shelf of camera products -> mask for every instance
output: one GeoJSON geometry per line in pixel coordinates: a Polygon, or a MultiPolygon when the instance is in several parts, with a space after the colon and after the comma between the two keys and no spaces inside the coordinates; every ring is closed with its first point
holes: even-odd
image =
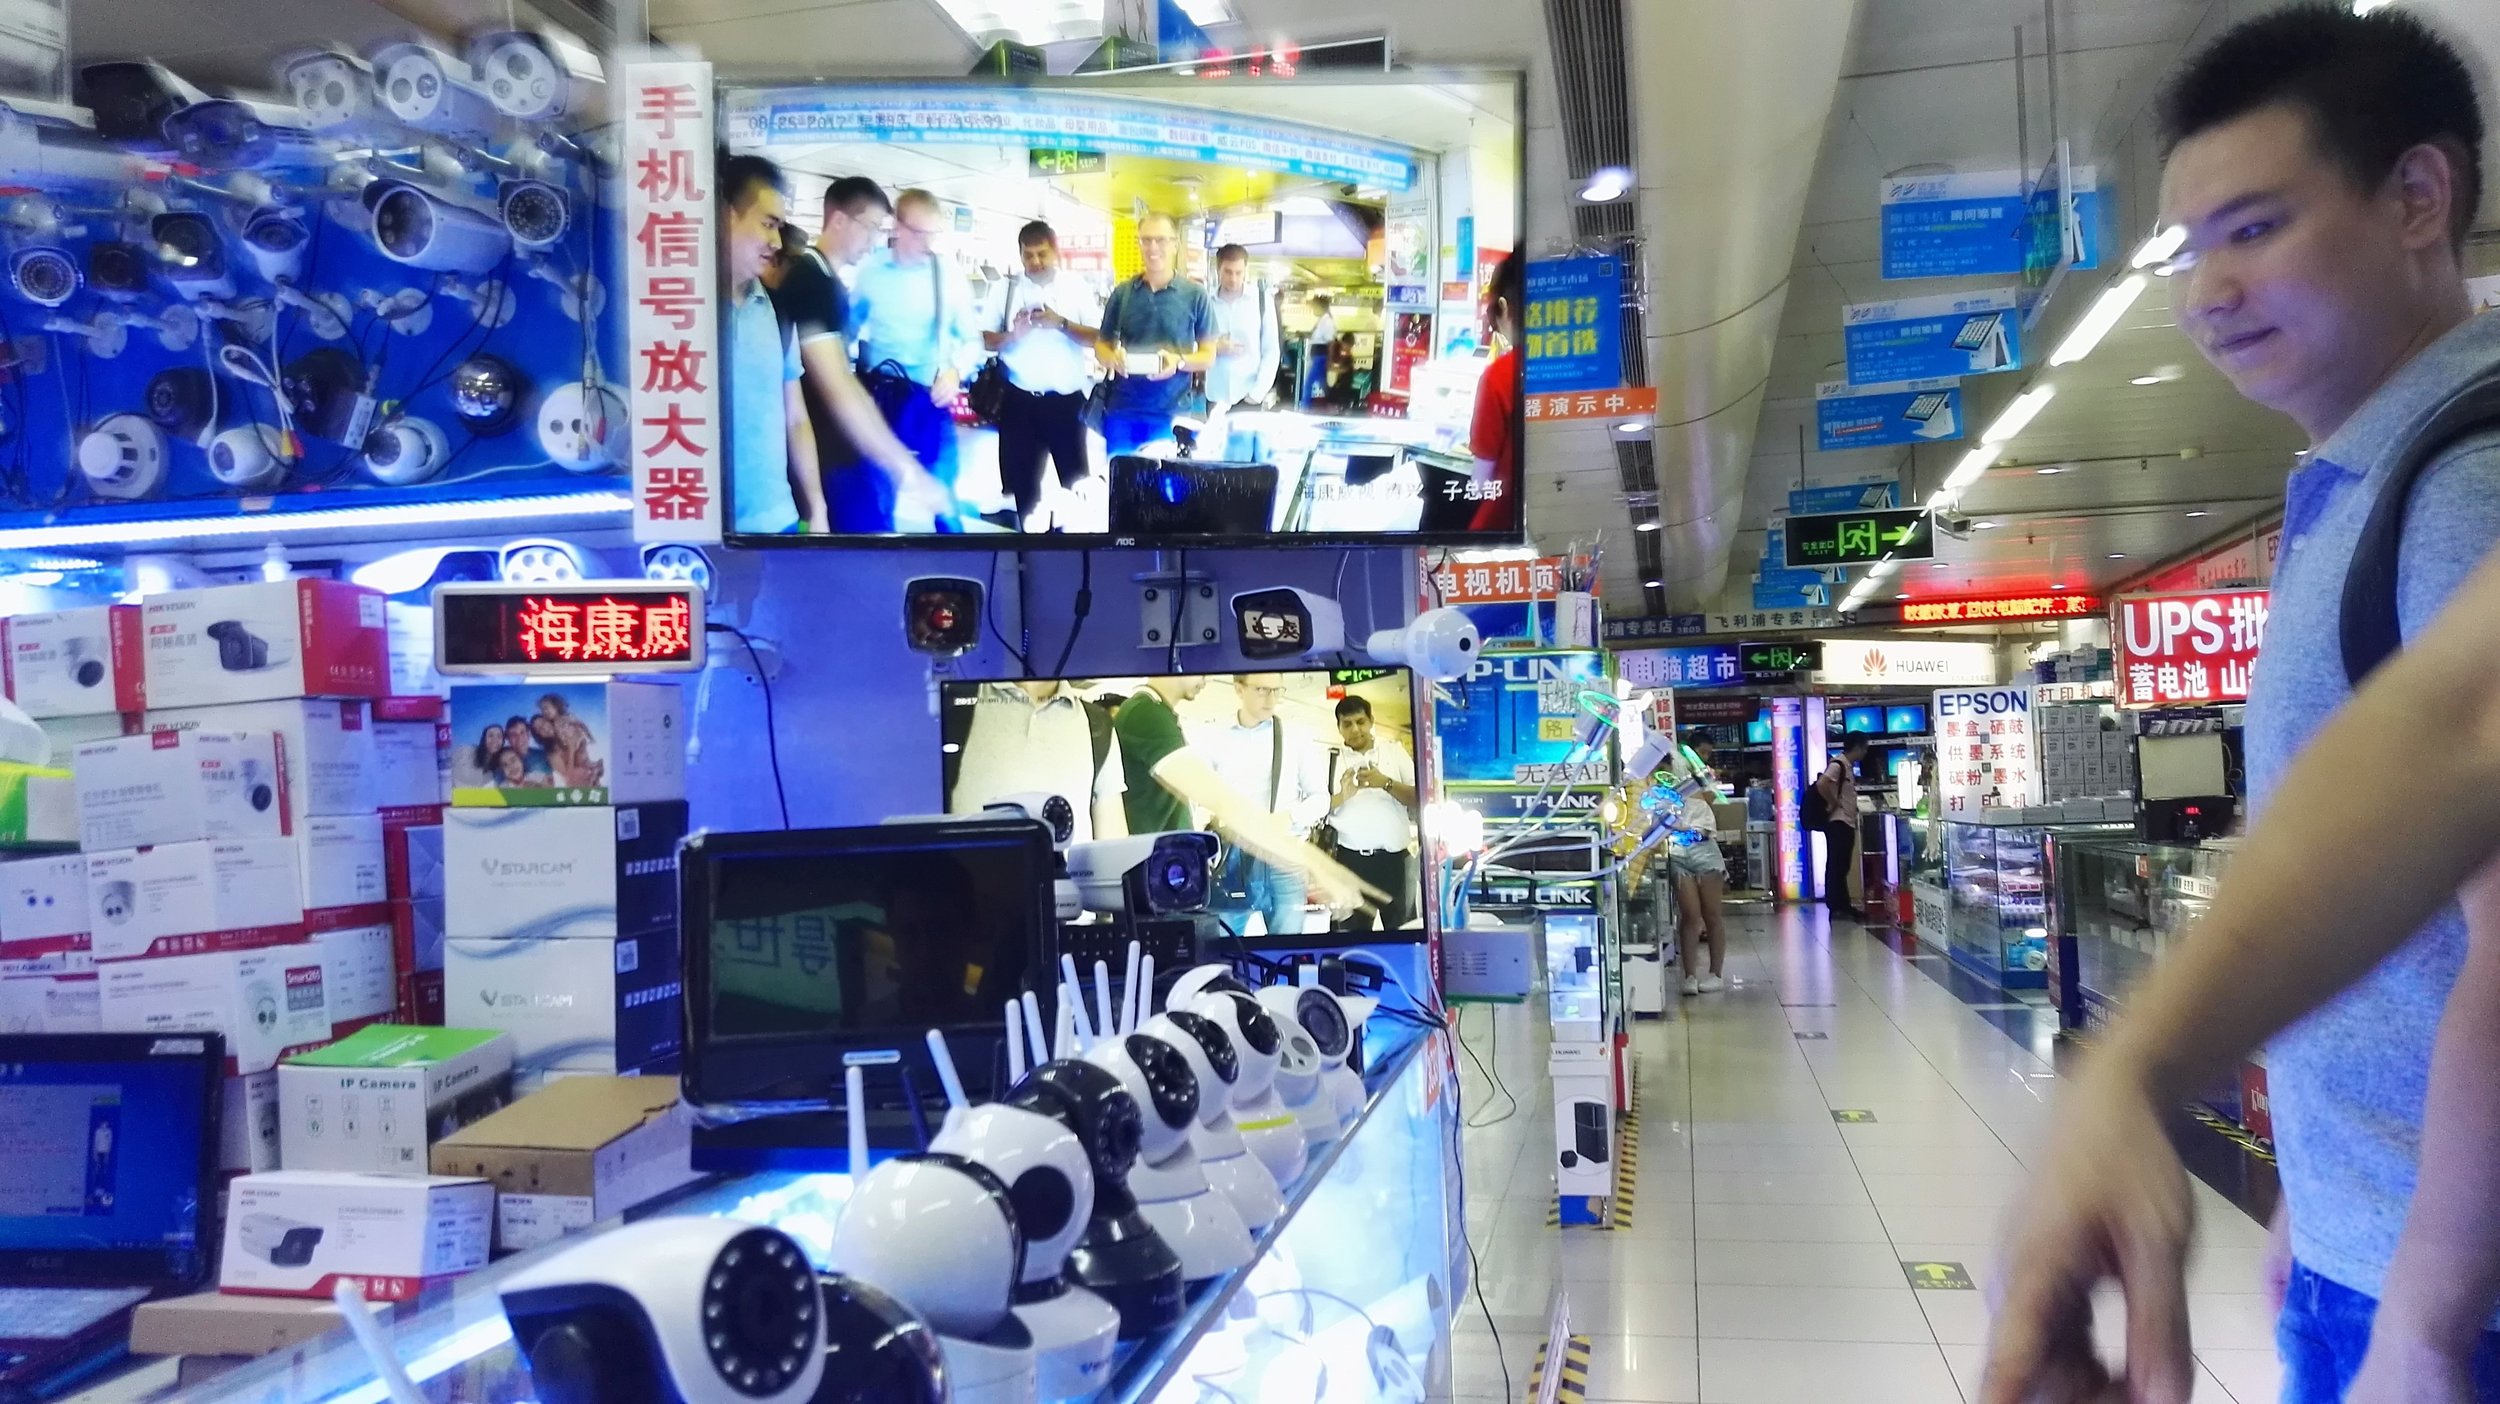
{"type": "MultiPolygon", "coordinates": [[[[388,507],[412,529],[452,503],[536,498],[586,511],[624,505],[624,387],[605,375],[623,359],[621,304],[611,307],[614,188],[598,59],[560,35],[491,29],[458,44],[396,38],[367,52],[295,51],[273,73],[281,101],[213,97],[148,60],[89,63],[74,74],[75,107],[22,101],[0,118],[0,163],[17,191],[0,315],[9,332],[8,450],[0,456],[0,527],[41,532],[43,544],[126,543],[125,529],[146,521],[153,536],[234,534],[243,515],[388,507]]],[[[385,529],[386,518],[358,517],[358,530],[385,529]]]]}
{"type": "MultiPolygon", "coordinates": [[[[925,1400],[946,1393],[965,1404],[1278,1398],[1326,1398],[1329,1378],[1372,1380],[1382,1398],[1417,1399],[1452,1388],[1451,1323],[1470,1281],[1460,1199],[1455,1075],[1447,1040],[1406,1025],[1377,1024],[1354,1112],[1326,1132],[1294,1124],[1296,1165],[1271,1222],[1242,1261],[1166,1295],[1119,1277],[1136,1264],[1135,1183],[1115,1197],[1083,1167],[1120,1161],[1123,1152],[1062,1132],[1051,1105],[980,1106],[953,1112],[936,1142],[949,1156],[882,1160],[862,1183],[845,1174],[760,1173],[690,1186],[577,1238],[480,1268],[404,1310],[387,1328],[392,1349],[428,1399],[605,1398],[628,1376],[659,1376],[684,1400],[925,1400]],[[1026,1189],[1069,1155],[1086,1191],[1046,1234],[981,1232],[988,1195],[951,1195],[967,1231],[941,1236],[896,1231],[897,1211],[933,1177],[970,1176],[1025,1212],[1040,1212],[1026,1189]],[[734,1301],[725,1345],[701,1346],[708,1300],[734,1301]],[[1022,1123],[1039,1121],[1066,1144],[1017,1149],[1022,1123]],[[782,1271],[736,1293],[742,1258],[782,1271]],[[1079,1266],[1109,1278],[1094,1288],[1060,1286],[1079,1266]],[[1070,1330],[1087,1308],[1105,1318],[1099,1333],[1070,1330]],[[763,1387],[745,1370],[740,1351],[763,1362],[763,1387]],[[772,1233],[736,1239],[751,1224],[772,1233]]],[[[238,1368],[185,1398],[279,1404],[388,1399],[370,1357],[349,1338],[337,1335],[238,1368]]]]}

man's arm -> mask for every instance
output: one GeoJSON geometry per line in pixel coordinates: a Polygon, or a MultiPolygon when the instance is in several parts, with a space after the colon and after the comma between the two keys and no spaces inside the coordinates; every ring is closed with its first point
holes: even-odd
{"type": "Polygon", "coordinates": [[[1125,767],[1122,749],[1115,731],[1093,782],[1092,807],[1093,831],[1096,841],[1125,837],[1129,834],[1125,802],[1125,767]]]}
{"type": "Polygon", "coordinates": [[[830,530],[829,516],[812,425],[800,382],[794,379],[785,382],[785,417],[788,440],[788,473],[801,517],[810,531],[824,533],[830,530]]]}
{"type": "Polygon", "coordinates": [[[1370,885],[1296,835],[1288,821],[1243,797],[1220,778],[1204,759],[1185,746],[1157,761],[1150,774],[1158,783],[1209,816],[1208,822],[1256,857],[1285,872],[1304,876],[1332,908],[1351,911],[1366,899],[1386,903],[1391,895],[1370,885]]]}
{"type": "Polygon", "coordinates": [[[1391,767],[1385,766],[1377,767],[1375,771],[1381,778],[1381,786],[1402,806],[1413,812],[1417,801],[1417,789],[1414,783],[1412,762],[1397,748],[1385,740],[1375,740],[1375,750],[1404,762],[1404,781],[1391,773],[1391,767]]]}

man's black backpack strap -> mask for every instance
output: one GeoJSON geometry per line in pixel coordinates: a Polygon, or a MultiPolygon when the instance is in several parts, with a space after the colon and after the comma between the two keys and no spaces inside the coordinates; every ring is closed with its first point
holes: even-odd
{"type": "Polygon", "coordinates": [[[2342,656],[2349,685],[2357,690],[2363,680],[2402,646],[2398,591],[2402,538],[2410,497],[2422,473],[2462,439],[2486,430],[2500,430],[2500,373],[2466,386],[2424,420],[2382,482],[2359,537],[2346,575],[2339,620],[2342,656]]]}

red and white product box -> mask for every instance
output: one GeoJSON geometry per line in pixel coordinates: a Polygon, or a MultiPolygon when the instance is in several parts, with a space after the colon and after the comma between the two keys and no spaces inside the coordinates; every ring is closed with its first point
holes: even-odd
{"type": "Polygon", "coordinates": [[[147,706],[152,709],[193,707],[297,697],[376,697],[387,692],[389,679],[383,596],[378,591],[335,580],[300,579],[169,592],[142,601],[147,706]]]}
{"type": "Polygon", "coordinates": [[[0,619],[0,687],[30,718],[49,718],[132,712],[143,707],[141,627],[140,610],[136,605],[108,605],[0,619]]]}
{"type": "Polygon", "coordinates": [[[307,943],[263,949],[101,964],[97,968],[102,1028],[106,1032],[161,1033],[221,1033],[226,1042],[228,1076],[244,1076],[273,1069],[284,1054],[327,1043],[330,1033],[322,948],[307,943]]]}
{"type": "Polygon", "coordinates": [[[0,961],[0,1033],[31,1033],[52,1034],[101,1032],[97,979],[92,959],[82,952],[0,961]]]}
{"type": "Polygon", "coordinates": [[[224,1082],[221,1101],[219,1170],[226,1173],[266,1172],[281,1167],[280,1101],[275,1068],[245,1076],[229,1076],[224,1082]]]}
{"type": "Polygon", "coordinates": [[[292,832],[281,740],[271,733],[164,731],[86,743],[75,750],[72,771],[79,809],[81,846],[90,851],[207,840],[273,838],[292,832]]]}
{"type": "Polygon", "coordinates": [[[98,962],[262,948],[302,942],[305,928],[295,839],[186,843],[88,854],[88,892],[94,917],[90,948],[98,962]]]}
{"type": "Polygon", "coordinates": [[[404,972],[399,978],[394,1023],[427,1027],[440,1027],[446,1024],[445,979],[443,970],[404,972]]]}
{"type": "Polygon", "coordinates": [[[388,923],[384,829],[381,815],[369,814],[320,816],[302,821],[298,833],[301,900],[307,929],[318,930],[388,923]]]}
{"type": "Polygon", "coordinates": [[[364,1172],[284,1170],[240,1177],[229,1187],[219,1285],[227,1293],[328,1298],[340,1280],[355,1282],[369,1302],[407,1301],[427,1286],[486,1265],[496,1196],[492,1182],[477,1178],[391,1175],[364,1172]]]}
{"type": "Polygon", "coordinates": [[[386,697],[373,702],[376,759],[376,804],[382,808],[436,805],[447,803],[449,787],[448,723],[442,697],[386,697]]]}
{"type": "Polygon", "coordinates": [[[85,856],[74,852],[0,863],[0,960],[14,960],[89,950],[92,925],[85,856]]]}
{"type": "Polygon", "coordinates": [[[290,818],[300,822],[305,816],[371,813],[379,806],[379,763],[368,703],[360,699],[295,698],[224,706],[150,710],[144,718],[145,731],[212,731],[274,734],[279,738],[287,772],[287,795],[290,818]]]}
{"type": "Polygon", "coordinates": [[[332,1039],[344,1037],[368,1024],[389,1020],[398,999],[392,928],[386,923],[316,932],[310,940],[322,950],[332,1039]]]}
{"type": "Polygon", "coordinates": [[[2262,1052],[2242,1062],[2240,1074],[2240,1096],[2241,1120],[2246,1130],[2253,1136],[2270,1142],[2273,1138],[2272,1114],[2267,1066],[2262,1052]]]}

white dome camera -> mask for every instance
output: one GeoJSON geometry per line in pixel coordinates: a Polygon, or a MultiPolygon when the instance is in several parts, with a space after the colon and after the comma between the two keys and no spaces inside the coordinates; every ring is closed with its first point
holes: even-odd
{"type": "Polygon", "coordinates": [[[82,689],[98,687],[109,674],[110,644],[102,638],[72,637],[65,642],[62,649],[62,661],[72,683],[82,689]]]}
{"type": "Polygon", "coordinates": [[[536,414],[539,442],[552,461],[575,473],[606,471],[623,463],[627,457],[629,416],[621,396],[603,384],[576,382],[561,385],[548,393],[536,414]]]}
{"type": "Polygon", "coordinates": [[[1365,651],[1378,662],[1406,666],[1423,678],[1439,681],[1455,680],[1469,673],[1478,658],[1481,640],[1477,626],[1456,608],[1442,607],[1421,612],[1405,628],[1374,632],[1369,638],[1365,651]]]}
{"type": "Polygon", "coordinates": [[[263,208],[254,212],[244,220],[241,236],[244,247],[262,277],[272,282],[291,284],[301,277],[310,234],[309,227],[301,212],[284,208],[263,208]]]}
{"type": "Polygon", "coordinates": [[[427,481],[440,470],[451,455],[446,433],[429,419],[403,414],[390,418],[367,435],[363,445],[362,462],[367,474],[379,483],[389,486],[408,486],[427,481]]]}
{"type": "Polygon", "coordinates": [[[77,467],[96,496],[121,502],[149,497],[161,487],[167,475],[167,444],[162,429],[143,415],[123,413],[108,416],[78,441],[77,467]]]}
{"type": "Polygon", "coordinates": [[[476,275],[497,269],[510,251],[511,238],[498,217],[439,191],[401,179],[377,179],[366,186],[361,197],[371,216],[373,243],[395,262],[421,269],[476,275]]]}
{"type": "Polygon", "coordinates": [[[286,469],[283,442],[275,429],[256,423],[247,423],[223,430],[211,439],[205,452],[210,473],[220,484],[233,488],[254,488],[270,485],[283,477],[286,469]]]}
{"type": "Polygon", "coordinates": [[[499,1291],[517,1348],[529,1362],[541,1400],[559,1404],[618,1398],[661,1399],[677,1404],[804,1404],[822,1383],[826,1334],[819,1278],[796,1243],[781,1232],[728,1219],[685,1216],[649,1219],[590,1239],[508,1279],[499,1291]]]}
{"type": "Polygon", "coordinates": [[[1087,910],[1153,916],[1204,910],[1210,898],[1211,866],[1217,851],[1216,836],[1197,830],[1132,835],[1068,846],[1067,869],[1087,910]]]}
{"type": "Polygon", "coordinates": [[[1241,651],[1246,658],[1257,661],[1312,657],[1345,649],[1344,617],[1338,601],[1297,587],[1280,586],[1234,594],[1230,602],[1241,651]]]}

